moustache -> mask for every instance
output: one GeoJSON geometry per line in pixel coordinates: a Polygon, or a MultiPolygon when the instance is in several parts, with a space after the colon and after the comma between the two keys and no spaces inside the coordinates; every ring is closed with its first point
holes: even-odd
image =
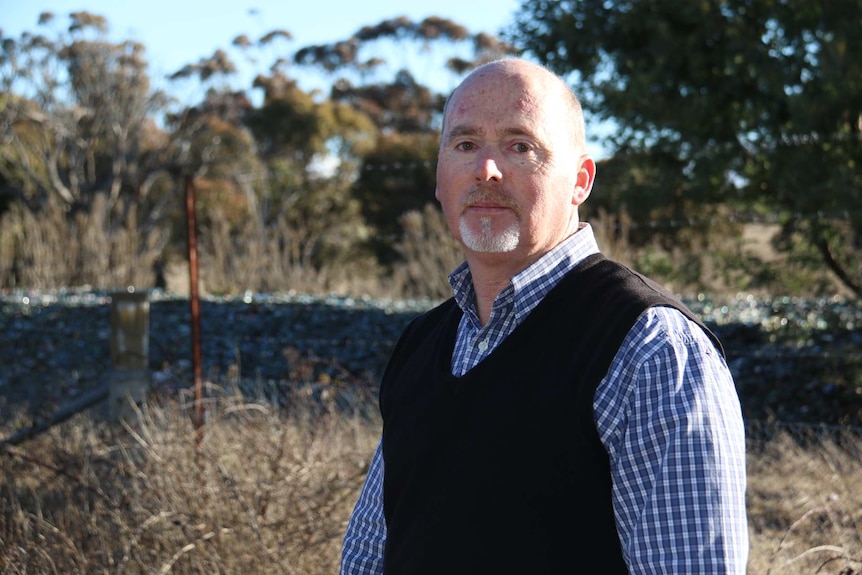
{"type": "Polygon", "coordinates": [[[478,203],[493,203],[509,209],[517,210],[517,205],[509,196],[495,189],[491,189],[483,187],[476,187],[469,192],[464,201],[465,206],[478,203]]]}

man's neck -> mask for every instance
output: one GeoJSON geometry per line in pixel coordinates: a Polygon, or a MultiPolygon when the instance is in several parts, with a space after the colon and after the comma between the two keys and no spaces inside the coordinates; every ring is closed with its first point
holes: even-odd
{"type": "Polygon", "coordinates": [[[476,311],[481,324],[486,325],[490,318],[491,309],[498,295],[509,286],[513,277],[528,267],[537,260],[538,256],[531,259],[514,259],[510,253],[489,254],[485,253],[473,254],[467,254],[467,262],[470,269],[476,300],[476,311]]]}
{"type": "MultiPolygon", "coordinates": [[[[476,312],[481,324],[486,325],[490,318],[492,306],[497,297],[511,282],[512,278],[532,265],[556,246],[550,250],[526,254],[522,252],[492,253],[475,252],[465,249],[466,260],[469,267],[476,296],[476,312]]],[[[563,241],[584,227],[576,224],[576,229],[568,236],[563,241]]]]}

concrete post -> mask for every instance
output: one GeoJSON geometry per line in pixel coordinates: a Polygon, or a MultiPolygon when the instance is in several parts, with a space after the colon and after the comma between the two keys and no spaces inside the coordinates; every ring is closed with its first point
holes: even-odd
{"type": "Polygon", "coordinates": [[[111,329],[111,355],[112,365],[109,376],[109,406],[110,416],[115,419],[132,419],[134,415],[133,403],[140,404],[145,400],[150,387],[151,377],[149,370],[149,302],[147,293],[138,293],[130,290],[126,292],[116,292],[111,295],[110,321],[111,329]]]}

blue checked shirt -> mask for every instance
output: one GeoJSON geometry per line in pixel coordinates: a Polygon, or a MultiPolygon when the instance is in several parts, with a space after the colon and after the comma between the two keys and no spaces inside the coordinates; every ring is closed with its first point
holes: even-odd
{"type": "MultiPolygon", "coordinates": [[[[744,427],[737,392],[725,362],[703,331],[675,309],[659,307],[647,310],[634,325],[615,356],[594,397],[594,420],[611,462],[615,518],[625,560],[632,574],[745,574],[748,554],[748,532],[745,505],[746,476],[744,427]]],[[[590,225],[582,223],[579,231],[514,278],[495,300],[487,326],[480,325],[474,305],[474,293],[469,269],[464,263],[449,276],[456,300],[463,312],[452,360],[452,373],[461,376],[488,355],[530,312],[567,272],[588,256],[599,251],[590,225]]],[[[380,574],[386,534],[382,492],[384,470],[381,448],[378,444],[343,541],[341,575],[380,574]]]]}

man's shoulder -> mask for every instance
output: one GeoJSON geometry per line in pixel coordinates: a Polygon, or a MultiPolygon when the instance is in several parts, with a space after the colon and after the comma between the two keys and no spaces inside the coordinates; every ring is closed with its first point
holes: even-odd
{"type": "Polygon", "coordinates": [[[707,343],[711,340],[711,332],[700,322],[696,321],[678,308],[667,306],[655,306],[647,309],[637,323],[635,327],[651,337],[657,337],[675,342],[688,343],[692,342],[707,343]]]}
{"type": "Polygon", "coordinates": [[[673,294],[663,286],[650,278],[621,263],[611,259],[600,253],[596,253],[584,259],[576,266],[569,271],[560,283],[561,291],[565,291],[569,294],[578,294],[588,300],[591,308],[601,309],[604,314],[607,308],[615,308],[632,306],[643,309],[658,305],[667,305],[685,310],[684,304],[673,294]]]}
{"type": "Polygon", "coordinates": [[[600,254],[596,254],[587,258],[572,270],[562,283],[569,294],[580,293],[589,303],[590,313],[600,318],[620,317],[624,319],[621,325],[627,325],[637,331],[639,322],[646,314],[668,331],[683,333],[704,333],[720,353],[724,353],[720,341],[702,321],[679,297],[664,286],[634,269],[600,254]]]}

